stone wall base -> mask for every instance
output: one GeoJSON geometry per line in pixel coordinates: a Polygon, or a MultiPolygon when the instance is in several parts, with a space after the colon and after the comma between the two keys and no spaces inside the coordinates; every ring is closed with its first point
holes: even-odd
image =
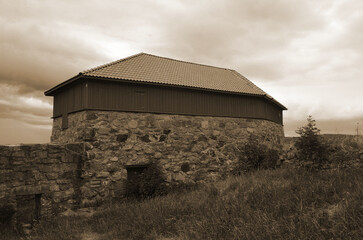
{"type": "Polygon", "coordinates": [[[62,118],[54,119],[51,141],[55,143],[86,142],[90,148],[87,152],[89,158],[83,170],[82,177],[85,183],[82,187],[83,205],[94,204],[108,196],[116,196],[120,194],[124,182],[127,177],[126,165],[142,165],[155,160],[161,165],[169,182],[178,182],[191,183],[215,180],[228,173],[233,169],[240,153],[241,148],[250,134],[259,135],[261,139],[271,147],[279,148],[281,141],[284,136],[283,126],[267,120],[220,117],[192,116],[142,113],[103,111],[83,111],[69,114],[68,129],[62,130],[62,118]]]}

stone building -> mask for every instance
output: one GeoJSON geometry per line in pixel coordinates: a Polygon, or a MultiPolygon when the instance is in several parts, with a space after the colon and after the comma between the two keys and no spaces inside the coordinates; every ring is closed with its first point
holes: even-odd
{"type": "Polygon", "coordinates": [[[117,194],[117,190],[128,174],[153,161],[158,161],[167,175],[169,181],[194,182],[217,178],[232,168],[238,157],[239,147],[251,133],[256,134],[272,145],[277,145],[284,135],[282,113],[286,108],[246,78],[234,70],[181,61],[142,53],[84,71],[47,91],[45,95],[54,97],[53,124],[51,142],[56,144],[87,143],[87,158],[82,169],[82,185],[80,189],[81,198],[84,204],[117,194]]]}
{"type": "Polygon", "coordinates": [[[23,228],[29,228],[39,216],[55,215],[66,210],[95,205],[110,197],[122,196],[123,182],[130,176],[135,176],[151,162],[157,161],[167,176],[168,182],[179,182],[192,183],[217,179],[233,169],[240,153],[240,148],[251,134],[258,135],[261,140],[274,147],[279,147],[284,134],[283,129],[282,113],[286,108],[247,79],[233,70],[186,62],[142,53],[85,71],[45,92],[45,95],[54,97],[53,126],[50,144],[39,144],[12,146],[0,146],[0,211],[12,208],[16,211],[15,217],[8,215],[23,228]]]}

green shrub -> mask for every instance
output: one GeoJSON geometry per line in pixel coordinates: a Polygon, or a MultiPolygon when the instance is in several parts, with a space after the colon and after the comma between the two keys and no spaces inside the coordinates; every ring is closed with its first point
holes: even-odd
{"type": "Polygon", "coordinates": [[[128,179],[126,182],[126,193],[127,197],[131,198],[142,199],[151,198],[157,196],[166,194],[166,178],[160,166],[155,162],[150,163],[140,175],[139,177],[132,180],[128,179]]]}
{"type": "Polygon", "coordinates": [[[316,121],[310,115],[307,119],[308,123],[306,126],[300,127],[296,132],[301,136],[296,140],[295,146],[298,152],[297,156],[299,160],[303,163],[303,165],[311,169],[320,169],[323,165],[329,161],[329,147],[320,135],[320,130],[316,126],[316,121]]]}
{"type": "Polygon", "coordinates": [[[243,172],[246,172],[252,170],[263,169],[276,168],[279,158],[279,151],[275,149],[270,148],[265,144],[256,136],[251,134],[248,139],[246,143],[242,148],[238,163],[234,170],[234,174],[239,175],[243,172]]]}

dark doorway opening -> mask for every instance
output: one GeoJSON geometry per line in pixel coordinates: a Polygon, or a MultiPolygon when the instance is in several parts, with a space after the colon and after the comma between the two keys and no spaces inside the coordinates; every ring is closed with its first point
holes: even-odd
{"type": "Polygon", "coordinates": [[[133,197],[137,198],[140,197],[140,184],[142,184],[143,178],[143,174],[149,165],[128,165],[127,167],[126,165],[127,175],[126,192],[126,196],[129,197],[133,197]]]}
{"type": "Polygon", "coordinates": [[[129,180],[131,181],[139,179],[141,175],[148,166],[149,165],[128,165],[130,166],[126,166],[127,174],[127,180],[129,180]]]}
{"type": "Polygon", "coordinates": [[[39,221],[41,217],[41,194],[30,194],[28,195],[17,195],[16,197],[16,201],[17,207],[16,209],[17,223],[21,225],[22,224],[29,224],[33,227],[34,222],[39,221]]]}

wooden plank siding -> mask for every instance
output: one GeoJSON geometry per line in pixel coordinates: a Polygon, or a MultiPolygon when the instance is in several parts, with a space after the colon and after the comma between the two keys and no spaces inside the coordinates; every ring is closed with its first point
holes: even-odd
{"type": "Polygon", "coordinates": [[[58,117],[62,115],[63,114],[72,112],[79,111],[86,108],[86,96],[87,98],[86,90],[87,90],[85,82],[81,82],[70,86],[58,93],[57,94],[54,98],[53,117],[58,117]]]}
{"type": "Polygon", "coordinates": [[[175,87],[159,86],[148,84],[137,84],[120,82],[89,80],[88,81],[77,85],[59,94],[54,97],[54,117],[56,117],[64,111],[73,112],[83,109],[145,112],[210,116],[233,117],[240,117],[266,119],[282,124],[282,109],[268,100],[261,97],[213,92],[175,87]]]}

